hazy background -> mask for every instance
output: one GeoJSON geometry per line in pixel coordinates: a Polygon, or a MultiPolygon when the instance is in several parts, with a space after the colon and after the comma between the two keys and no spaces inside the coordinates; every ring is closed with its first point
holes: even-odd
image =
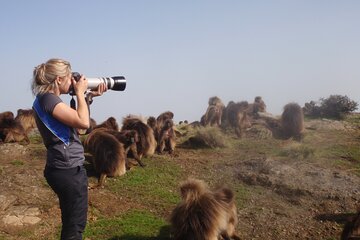
{"type": "MultiPolygon", "coordinates": [[[[281,114],[283,106],[289,102],[297,102],[302,106],[307,102],[335,94],[346,95],[352,100],[360,103],[360,1],[304,0],[295,1],[289,0],[239,1],[183,0],[179,1],[163,0],[73,0],[69,1],[35,0],[13,0],[0,2],[0,59],[1,79],[0,112],[11,110],[15,113],[20,108],[31,108],[33,99],[30,88],[33,67],[55,57],[70,61],[73,69],[90,77],[124,75],[128,81],[125,92],[109,91],[101,97],[96,98],[91,108],[91,116],[100,123],[112,115],[119,121],[128,114],[137,114],[146,117],[170,110],[175,113],[175,121],[186,120],[191,121],[198,120],[206,110],[209,97],[216,95],[222,99],[225,105],[231,100],[252,102],[255,96],[262,96],[270,113],[281,114]]],[[[64,101],[69,102],[68,96],[63,96],[64,101]]]]}

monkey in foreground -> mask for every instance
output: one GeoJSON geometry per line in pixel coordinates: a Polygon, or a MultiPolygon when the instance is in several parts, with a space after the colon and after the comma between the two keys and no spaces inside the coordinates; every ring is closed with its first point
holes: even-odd
{"type": "Polygon", "coordinates": [[[193,179],[189,179],[180,185],[181,201],[172,212],[170,219],[172,230],[173,240],[208,240],[229,239],[233,239],[240,240],[239,236],[235,233],[235,229],[238,222],[236,205],[233,192],[229,189],[225,187],[218,188],[213,191],[209,190],[204,181],[193,179]]]}

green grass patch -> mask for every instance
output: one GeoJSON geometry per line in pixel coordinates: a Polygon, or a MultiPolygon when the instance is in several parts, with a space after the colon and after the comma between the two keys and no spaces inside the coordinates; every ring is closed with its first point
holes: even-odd
{"type": "Polygon", "coordinates": [[[23,161],[19,160],[15,160],[11,161],[11,164],[15,166],[23,166],[25,163],[23,161]]]}
{"type": "Polygon", "coordinates": [[[30,134],[29,137],[30,143],[35,144],[42,144],[43,142],[43,140],[40,134],[30,134]]]}
{"type": "Polygon", "coordinates": [[[315,149],[311,147],[299,144],[294,145],[288,146],[280,150],[278,154],[282,157],[287,157],[293,159],[307,159],[311,157],[314,157],[315,153],[315,149]]]}
{"type": "Polygon", "coordinates": [[[336,157],[335,164],[336,164],[343,167],[355,172],[356,174],[360,175],[360,149],[359,144],[349,144],[345,145],[341,144],[338,144],[334,146],[329,150],[333,155],[335,159],[336,157]]]}
{"type": "Polygon", "coordinates": [[[142,204],[146,204],[151,208],[155,207],[158,208],[167,208],[178,201],[178,195],[176,190],[178,186],[178,180],[182,173],[181,168],[168,158],[160,156],[155,156],[150,159],[144,159],[148,161],[146,168],[137,167],[127,172],[125,176],[114,181],[109,182],[109,189],[114,192],[120,195],[125,195],[142,204]]]}
{"type": "Polygon", "coordinates": [[[164,239],[168,238],[169,234],[169,227],[165,220],[157,217],[150,213],[145,211],[131,210],[123,215],[108,219],[104,218],[88,224],[84,233],[84,237],[88,237],[92,239],[109,239],[113,240],[122,239],[126,240],[145,239],[164,239]]]}

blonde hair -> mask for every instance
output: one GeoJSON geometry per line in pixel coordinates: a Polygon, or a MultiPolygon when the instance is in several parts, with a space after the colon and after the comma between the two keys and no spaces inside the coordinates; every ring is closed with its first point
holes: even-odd
{"type": "Polygon", "coordinates": [[[57,77],[66,77],[71,71],[71,66],[69,62],[61,59],[54,58],[49,60],[45,63],[43,63],[35,67],[33,74],[32,84],[31,88],[34,95],[41,94],[48,92],[56,88],[56,81],[55,81],[57,77]]]}

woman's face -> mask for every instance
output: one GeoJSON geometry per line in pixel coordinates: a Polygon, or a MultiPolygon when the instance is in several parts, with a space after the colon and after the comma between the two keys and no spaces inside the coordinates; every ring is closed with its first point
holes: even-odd
{"type": "Polygon", "coordinates": [[[65,94],[69,93],[70,87],[72,82],[71,81],[72,76],[70,72],[68,75],[64,77],[60,77],[60,82],[59,86],[60,94],[65,94]]]}

